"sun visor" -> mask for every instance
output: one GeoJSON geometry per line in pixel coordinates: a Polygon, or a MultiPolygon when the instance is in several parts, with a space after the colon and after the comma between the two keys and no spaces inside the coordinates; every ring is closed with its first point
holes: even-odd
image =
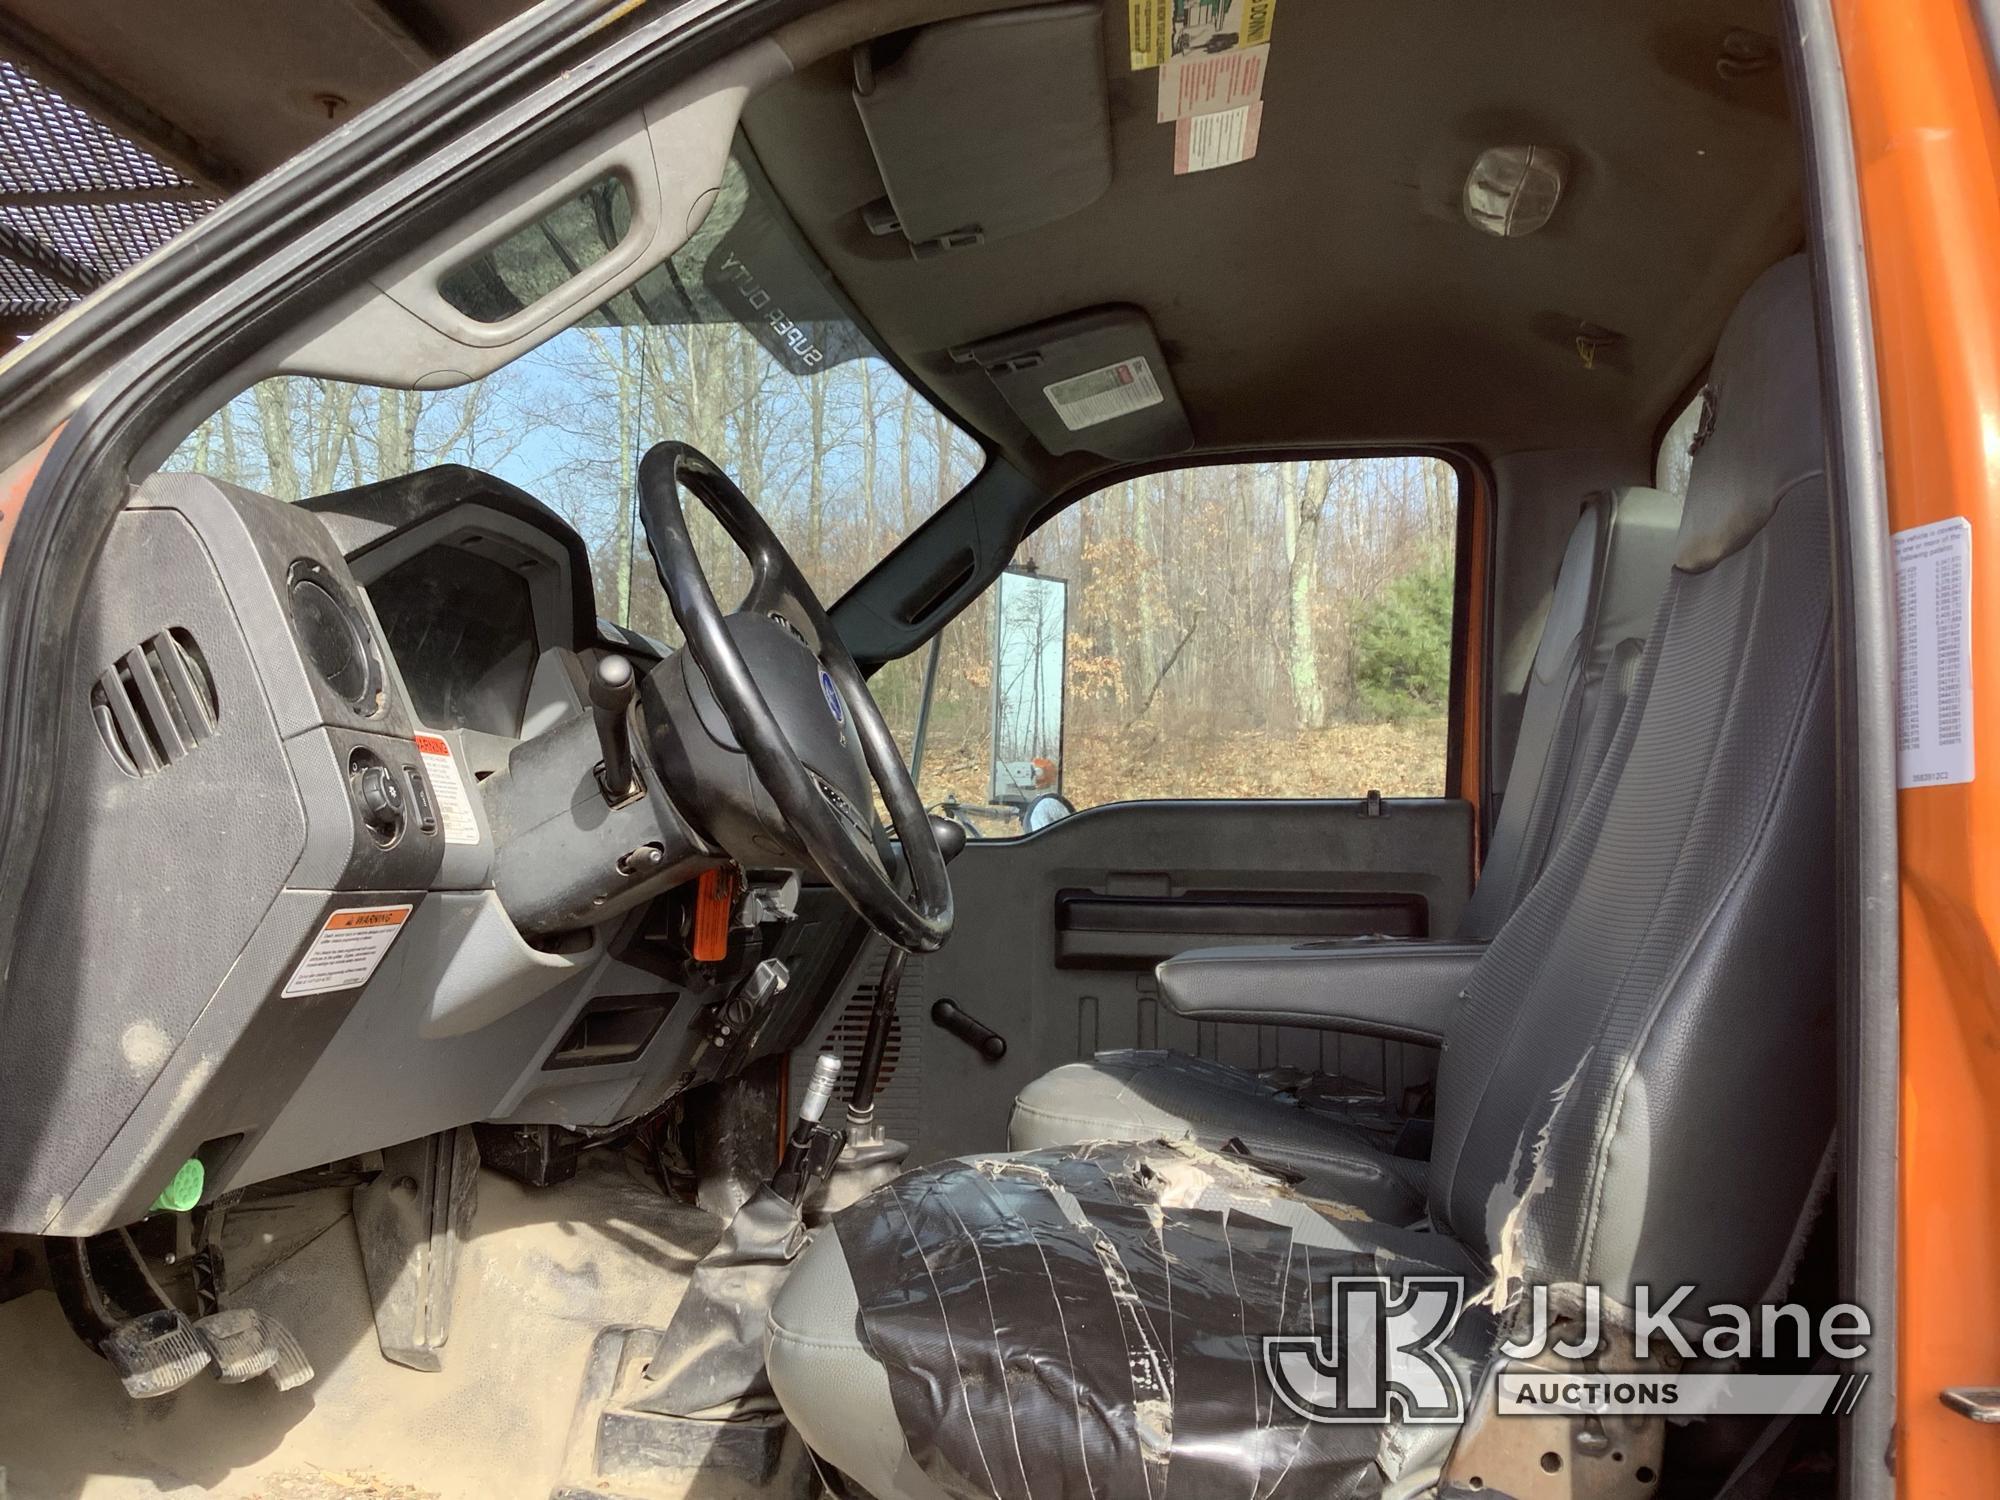
{"type": "Polygon", "coordinates": [[[1071,215],[1104,195],[1112,176],[1111,130],[1103,56],[1103,6],[1091,0],[984,14],[936,24],[854,49],[854,99],[888,196],[865,214],[877,234],[902,234],[918,254],[935,253],[1000,238],[1071,215]]]}
{"type": "Polygon", "coordinates": [[[1039,443],[1053,456],[1080,451],[1123,460],[1145,460],[1181,453],[1193,446],[1193,433],[1149,317],[1137,307],[1110,307],[1070,315],[951,350],[956,362],[980,366],[1039,443]]]}

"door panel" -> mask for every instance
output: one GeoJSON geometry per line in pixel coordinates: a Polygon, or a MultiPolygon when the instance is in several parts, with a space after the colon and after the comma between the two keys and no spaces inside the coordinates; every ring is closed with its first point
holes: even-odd
{"type": "Polygon", "coordinates": [[[1385,931],[1413,937],[1452,931],[1469,889],[1472,815],[1469,804],[1448,798],[1368,802],[1356,800],[1134,802],[1087,810],[1024,839],[971,842],[951,868],[958,913],[955,933],[942,951],[911,963],[902,1009],[905,1062],[884,1097],[913,1128],[914,1161],[1004,1147],[1008,1114],[1018,1089],[1050,1068],[1114,1047],[1167,1047],[1250,1067],[1288,1066],[1343,1073],[1398,1095],[1434,1073],[1434,1049],[1294,1027],[1194,1023],[1165,1010],[1151,970],[1160,959],[1187,948],[1385,931]],[[1006,1038],[1006,1056],[993,1063],[932,1021],[931,1007],[944,998],[1006,1038]],[[907,1062],[920,1046],[921,1067],[907,1062]]]}

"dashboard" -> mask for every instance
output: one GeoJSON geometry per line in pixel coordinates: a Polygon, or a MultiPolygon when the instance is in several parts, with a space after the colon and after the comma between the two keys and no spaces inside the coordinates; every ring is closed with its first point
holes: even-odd
{"type": "Polygon", "coordinates": [[[202,1161],[210,1195],[476,1121],[601,1129],[806,1040],[852,985],[867,931],[832,890],[760,871],[721,960],[693,959],[693,872],[719,861],[645,773],[646,795],[604,805],[589,675],[608,649],[651,671],[665,648],[597,620],[587,549],[573,529],[529,495],[475,469],[446,467],[290,505],[197,475],[154,475],[113,525],[86,602],[51,824],[74,832],[48,850],[26,915],[43,939],[18,960],[11,991],[41,1000],[0,1016],[0,1130],[21,1165],[0,1188],[0,1230],[83,1235],[140,1218],[183,1161],[202,1161]],[[773,958],[791,981],[746,1011],[746,976],[773,958]],[[665,846],[660,867],[626,877],[621,851],[665,846]]]}

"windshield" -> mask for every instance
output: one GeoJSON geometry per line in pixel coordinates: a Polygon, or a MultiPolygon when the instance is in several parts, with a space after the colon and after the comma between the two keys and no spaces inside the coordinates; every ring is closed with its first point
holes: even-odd
{"type": "MultiPolygon", "coordinates": [[[[531,492],[574,524],[590,550],[599,612],[619,624],[678,643],[636,516],[633,482],[639,455],[660,439],[688,440],[724,467],[767,517],[823,600],[832,603],[893,545],[966,484],[983,464],[983,451],[885,361],[846,312],[739,142],[712,211],[681,251],[593,314],[499,371],[458,389],[421,393],[294,376],[261,382],[203,421],[165,468],[201,472],[290,501],[454,462],[487,470],[531,492]]],[[[611,179],[451,274],[449,293],[470,315],[504,317],[554,284],[623,235],[629,202],[611,179]]],[[[728,609],[747,584],[747,569],[707,515],[690,504],[697,543],[720,602],[728,609]]]]}

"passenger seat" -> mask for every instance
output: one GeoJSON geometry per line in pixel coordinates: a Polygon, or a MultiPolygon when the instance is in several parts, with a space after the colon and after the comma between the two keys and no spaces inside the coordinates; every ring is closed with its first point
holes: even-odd
{"type": "MultiPolygon", "coordinates": [[[[1628,487],[1595,497],[1585,505],[1567,541],[1531,672],[1508,786],[1481,878],[1449,942],[1484,944],[1498,932],[1531,889],[1603,760],[1628,701],[1643,646],[1671,570],[1681,516],[1681,499],[1651,488],[1628,487]]],[[[1339,1105],[1306,1108],[1293,1090],[1249,1071],[1181,1053],[1122,1049],[1056,1068],[1020,1092],[1010,1123],[1010,1148],[1018,1151],[1104,1139],[1192,1138],[1214,1147],[1235,1139],[1253,1153],[1305,1174],[1309,1189],[1334,1193],[1388,1221],[1421,1202],[1423,1163],[1385,1157],[1380,1145],[1347,1122],[1339,1105]]]]}
{"type": "Polygon", "coordinates": [[[1626,487],[1595,497],[1585,505],[1568,539],[1526,688],[1522,717],[1503,798],[1478,884],[1460,917],[1455,936],[1459,941],[1489,941],[1515,910],[1541,873],[1554,842],[1602,759],[1629,696],[1633,673],[1668,577],[1681,515],[1680,498],[1652,488],[1626,487]]]}

